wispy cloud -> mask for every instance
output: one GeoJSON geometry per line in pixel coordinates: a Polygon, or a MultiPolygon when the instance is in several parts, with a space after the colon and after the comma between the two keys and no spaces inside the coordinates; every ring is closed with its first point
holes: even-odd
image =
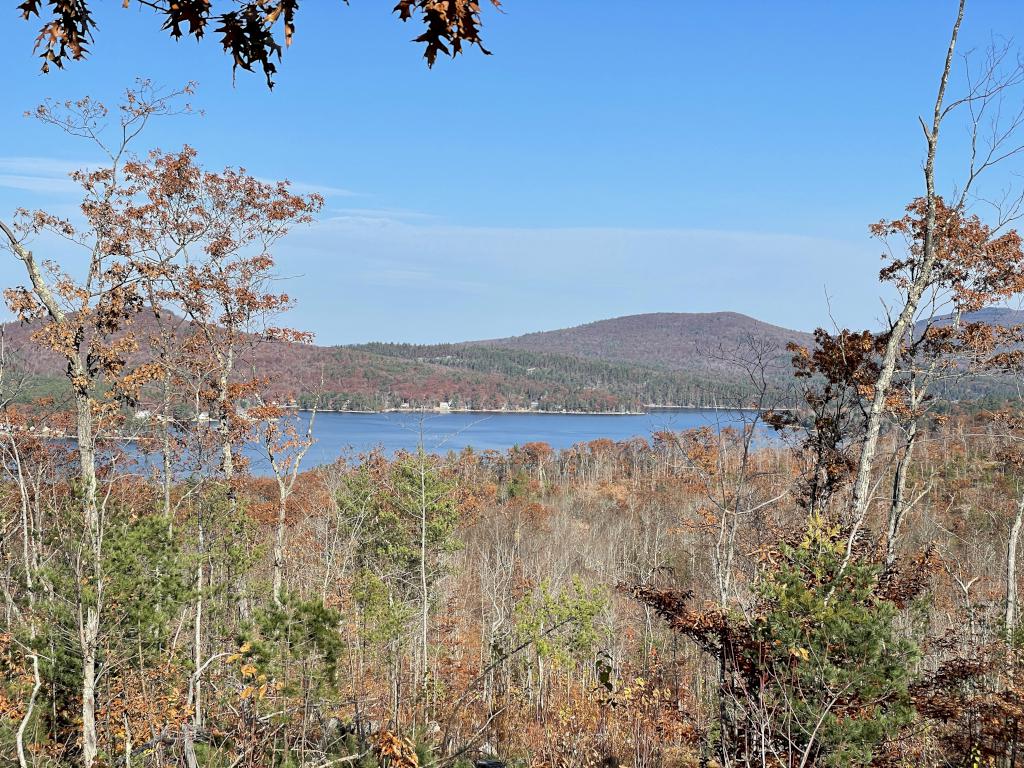
{"type": "Polygon", "coordinates": [[[76,186],[71,180],[66,179],[10,174],[0,174],[0,187],[38,193],[62,194],[74,192],[76,186]]]}
{"type": "Polygon", "coordinates": [[[422,284],[435,281],[436,277],[433,273],[425,270],[390,268],[372,269],[363,271],[360,275],[361,280],[365,283],[374,285],[391,286],[417,284],[422,284]]]}
{"type": "Polygon", "coordinates": [[[461,293],[478,291],[486,286],[484,282],[463,279],[456,274],[451,274],[442,269],[431,269],[400,262],[371,262],[367,267],[354,275],[357,282],[369,286],[394,288],[429,289],[433,290],[442,289],[461,293]]]}
{"type": "MultiPolygon", "coordinates": [[[[319,194],[327,199],[341,197],[358,197],[361,193],[348,189],[330,185],[301,181],[290,181],[290,187],[293,192],[300,194],[319,194]]],[[[277,180],[266,178],[262,178],[259,180],[269,183],[276,183],[277,180]]]]}
{"type": "MultiPolygon", "coordinates": [[[[78,161],[32,156],[0,156],[0,187],[46,194],[69,194],[77,191],[78,187],[69,177],[75,170],[94,168],[99,164],[94,161],[78,161]]],[[[292,181],[291,190],[299,194],[319,194],[328,199],[356,197],[359,193],[341,187],[303,181],[292,181]]],[[[274,183],[272,179],[260,179],[269,183],[274,183]]]]}
{"type": "Polygon", "coordinates": [[[342,228],[351,230],[365,227],[373,229],[381,227],[406,225],[414,223],[423,224],[437,220],[433,215],[414,210],[394,208],[337,208],[330,211],[320,222],[321,226],[342,228]]]}
{"type": "Polygon", "coordinates": [[[0,156],[0,172],[52,177],[57,176],[65,176],[80,168],[93,166],[96,162],[82,161],[76,161],[54,158],[27,156],[0,156]]]}
{"type": "Polygon", "coordinates": [[[74,171],[95,166],[95,162],[66,160],[53,158],[25,156],[0,156],[0,187],[45,194],[69,194],[75,192],[78,188],[76,184],[70,180],[69,175],[74,171]]]}
{"type": "Polygon", "coordinates": [[[843,326],[874,327],[879,310],[876,254],[869,241],[848,241],[774,232],[599,227],[553,228],[461,226],[412,212],[365,209],[335,211],[312,227],[295,231],[278,249],[279,263],[320,279],[296,282],[289,290],[298,299],[297,325],[316,329],[322,341],[354,341],[378,338],[419,341],[498,337],[583,323],[607,317],[654,311],[706,312],[736,310],[775,324],[807,330],[828,321],[830,311],[843,326]]]}

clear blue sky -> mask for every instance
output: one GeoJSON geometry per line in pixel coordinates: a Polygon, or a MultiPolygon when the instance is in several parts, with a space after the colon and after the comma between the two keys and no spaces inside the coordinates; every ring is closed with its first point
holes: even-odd
{"type": "MultiPolygon", "coordinates": [[[[303,3],[295,43],[285,56],[274,92],[267,92],[259,75],[233,75],[214,39],[174,43],[159,32],[157,17],[109,0],[94,0],[101,26],[91,59],[44,76],[31,52],[36,25],[19,22],[11,1],[0,42],[6,94],[0,105],[0,216],[18,206],[62,208],[74,202],[59,174],[95,156],[85,147],[20,117],[45,97],[73,98],[87,93],[111,100],[139,74],[172,86],[195,78],[205,116],[165,123],[151,131],[148,143],[169,149],[188,142],[209,166],[243,165],[260,177],[293,179],[301,189],[322,189],[329,200],[322,222],[283,243],[277,253],[288,291],[300,301],[292,323],[316,332],[321,342],[454,340],[509,335],[637,312],[734,310],[802,330],[829,323],[871,327],[879,316],[878,247],[865,236],[869,222],[897,214],[919,191],[923,142],[915,119],[929,109],[954,9],[954,0],[679,3],[666,0],[506,0],[504,15],[484,9],[490,58],[475,52],[427,71],[411,38],[417,30],[394,19],[387,0],[309,0],[303,3]]],[[[1024,32],[1024,4],[1016,0],[972,0],[961,50],[984,45],[993,33],[1011,37],[1024,32]]],[[[947,186],[957,180],[962,136],[954,126],[942,168],[947,186]]],[[[8,286],[19,276],[13,264],[3,263],[0,282],[8,286]]]]}

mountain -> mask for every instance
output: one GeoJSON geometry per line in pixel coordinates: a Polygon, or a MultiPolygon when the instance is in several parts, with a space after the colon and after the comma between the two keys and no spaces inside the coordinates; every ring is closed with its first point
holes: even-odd
{"type": "MultiPolygon", "coordinates": [[[[966,313],[961,317],[961,322],[982,322],[993,325],[1007,327],[1024,325],[1024,310],[1019,310],[1001,307],[989,307],[977,311],[966,313]]],[[[935,325],[947,325],[953,322],[955,315],[947,314],[940,317],[935,321],[935,325]]],[[[921,321],[916,325],[919,329],[924,326],[925,321],[921,321]]]]}
{"type": "MultiPolygon", "coordinates": [[[[333,347],[265,342],[238,370],[244,372],[252,368],[278,383],[275,394],[310,405],[314,391],[322,391],[321,402],[325,407],[354,410],[376,410],[408,406],[434,406],[443,401],[465,408],[606,411],[636,410],[649,405],[741,405],[751,403],[751,387],[739,366],[703,351],[739,347],[749,339],[759,340],[770,349],[781,387],[788,372],[788,356],[783,347],[788,340],[806,342],[809,337],[728,312],[711,315],[652,314],[599,322],[578,328],[495,341],[441,345],[373,344],[333,347]]],[[[66,389],[61,361],[52,354],[41,352],[30,340],[28,327],[9,323],[3,329],[7,349],[21,360],[21,367],[54,394],[66,389]]],[[[139,320],[138,331],[142,336],[154,330],[152,320],[139,320]]]]}
{"type": "Polygon", "coordinates": [[[622,317],[569,328],[515,337],[453,344],[421,345],[379,343],[360,345],[355,349],[378,355],[466,371],[497,373],[528,384],[535,407],[558,407],[557,402],[571,402],[570,409],[607,410],[601,402],[615,402],[632,409],[650,405],[735,405],[752,403],[755,392],[743,363],[759,355],[766,364],[766,373],[777,394],[791,386],[788,343],[811,344],[811,335],[771,325],[735,312],[701,314],[657,313],[622,317]]]}
{"type": "Polygon", "coordinates": [[[740,351],[754,340],[771,348],[787,359],[786,344],[790,342],[808,345],[814,341],[810,334],[769,324],[736,312],[716,312],[712,313],[656,313],[633,315],[594,322],[574,327],[507,338],[466,343],[473,346],[482,345],[662,367],[674,370],[717,370],[734,367],[717,359],[719,351],[740,351]]]}
{"type": "MultiPolygon", "coordinates": [[[[437,345],[379,344],[360,345],[357,349],[377,355],[465,371],[499,374],[529,385],[531,401],[542,407],[558,407],[558,402],[571,402],[570,408],[601,409],[602,398],[636,408],[648,404],[681,405],[750,404],[756,392],[745,368],[751,359],[760,359],[774,399],[795,402],[789,342],[812,348],[814,335],[773,325],[736,312],[713,313],[650,313],[603,320],[574,327],[505,338],[437,345]]],[[[1008,377],[992,376],[950,380],[939,383],[935,392],[952,401],[1000,402],[1016,394],[1008,377]]],[[[964,321],[1011,325],[1024,324],[1024,311],[1001,308],[989,308],[963,316],[964,321]]],[[[938,321],[952,322],[951,316],[938,321]]]]}
{"type": "MultiPolygon", "coordinates": [[[[725,312],[700,314],[660,313],[621,317],[569,328],[502,339],[431,345],[380,343],[346,346],[263,343],[238,368],[240,375],[254,369],[275,383],[273,394],[310,406],[319,390],[321,406],[342,410],[380,410],[403,407],[435,407],[442,401],[456,408],[597,411],[637,410],[650,405],[682,406],[749,405],[756,394],[742,362],[756,353],[764,361],[773,398],[789,402],[794,401],[787,343],[812,344],[812,335],[765,323],[741,314],[725,312]]],[[[10,323],[3,327],[3,349],[31,378],[30,395],[67,393],[62,365],[55,355],[41,352],[30,340],[28,327],[10,323]]],[[[1005,382],[980,379],[948,386],[945,396],[952,400],[1004,397],[1005,382]]],[[[1024,322],[1024,312],[990,308],[967,318],[1010,325],[1024,322]]],[[[141,335],[151,331],[152,319],[138,324],[141,335]]]]}

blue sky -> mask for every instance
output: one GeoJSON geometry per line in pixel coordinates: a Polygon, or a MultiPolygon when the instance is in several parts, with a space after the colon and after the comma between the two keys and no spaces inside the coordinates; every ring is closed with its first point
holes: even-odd
{"type": "MultiPolygon", "coordinates": [[[[176,119],[153,127],[146,144],[171,149],[189,142],[208,166],[242,165],[261,178],[286,178],[328,197],[322,221],[283,242],[276,253],[289,291],[299,302],[291,320],[328,344],[382,339],[420,342],[505,336],[637,312],[734,310],[800,330],[832,324],[873,327],[881,311],[876,278],[880,248],[866,236],[869,222],[899,214],[904,203],[919,193],[923,144],[916,117],[929,109],[952,17],[954,0],[831,2],[670,3],[665,0],[506,0],[504,15],[484,10],[490,58],[475,52],[427,71],[409,25],[398,23],[385,0],[306,0],[293,47],[287,52],[273,93],[258,75],[232,72],[212,38],[199,45],[165,39],[154,16],[109,0],[94,0],[101,26],[91,59],[43,76],[30,52],[36,26],[11,20],[0,31],[6,92],[0,108],[0,216],[19,206],[65,208],[75,201],[61,175],[96,156],[88,148],[21,117],[45,97],[73,98],[87,93],[110,101],[139,74],[170,86],[197,79],[203,118],[176,119]]],[[[961,51],[1024,31],[1024,2],[976,0],[969,7],[961,51]]],[[[952,123],[940,170],[948,188],[962,169],[963,132],[952,123]]],[[[0,263],[0,282],[7,286],[20,278],[15,264],[0,263]]]]}

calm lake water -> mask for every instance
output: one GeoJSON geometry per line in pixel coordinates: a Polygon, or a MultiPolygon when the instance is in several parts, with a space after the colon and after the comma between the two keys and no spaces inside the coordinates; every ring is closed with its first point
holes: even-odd
{"type": "MultiPolygon", "coordinates": [[[[342,456],[352,456],[379,447],[390,455],[400,450],[415,450],[421,440],[427,450],[440,453],[459,451],[468,446],[477,451],[492,449],[504,451],[514,446],[536,441],[549,443],[554,449],[565,449],[575,444],[602,438],[621,441],[637,437],[649,439],[652,433],[663,430],[680,431],[698,427],[720,428],[739,425],[754,414],[739,411],[709,410],[665,410],[639,415],[518,413],[319,413],[316,418],[313,432],[318,441],[305,456],[304,467],[330,463],[342,456]]],[[[249,451],[253,471],[259,473],[266,470],[255,453],[249,451]]],[[[308,414],[299,416],[305,424],[308,414]]]]}

